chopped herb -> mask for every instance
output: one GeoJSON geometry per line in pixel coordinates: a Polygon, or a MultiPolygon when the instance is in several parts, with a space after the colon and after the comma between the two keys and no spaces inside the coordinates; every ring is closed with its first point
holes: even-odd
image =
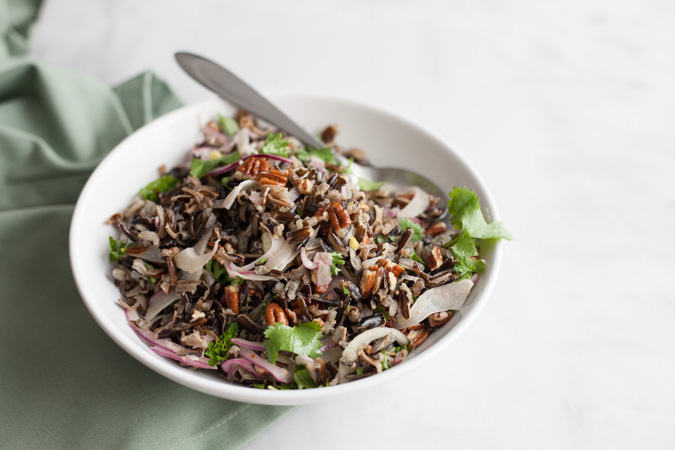
{"type": "Polygon", "coordinates": [[[230,137],[232,137],[239,131],[239,127],[237,122],[234,118],[228,117],[222,116],[224,115],[219,114],[219,124],[221,129],[224,133],[230,137]]]}
{"type": "Polygon", "coordinates": [[[171,175],[165,175],[156,180],[151,182],[141,189],[138,194],[142,199],[157,202],[158,198],[157,193],[165,193],[175,188],[179,181],[179,179],[171,175]]]}
{"type": "Polygon", "coordinates": [[[363,367],[357,367],[356,372],[357,377],[361,377],[363,375],[363,371],[364,371],[363,367]]]}
{"type": "Polygon", "coordinates": [[[386,350],[382,350],[382,359],[381,363],[382,365],[382,369],[385,370],[389,369],[388,362],[387,354],[386,350]]]}
{"type": "Polygon", "coordinates": [[[239,329],[238,323],[231,323],[229,326],[217,340],[209,343],[208,347],[204,353],[204,355],[210,358],[209,365],[212,367],[216,366],[219,362],[227,359],[227,353],[232,345],[232,339],[237,336],[239,329]]]}
{"type": "Polygon", "coordinates": [[[117,241],[113,237],[109,237],[109,246],[110,244],[109,258],[111,262],[118,262],[120,258],[126,256],[126,250],[128,246],[133,246],[133,242],[132,244],[122,241],[123,240],[117,241]]]}
{"type": "MultiPolygon", "coordinates": [[[[229,181],[232,178],[230,177],[223,177],[220,181],[221,185],[226,185],[229,181]]],[[[231,191],[231,188],[230,189],[231,191]]]]}
{"type": "Polygon", "coordinates": [[[298,365],[294,373],[294,380],[297,385],[298,389],[309,388],[313,388],[317,387],[308,370],[304,365],[298,365]]]}
{"type": "Polygon", "coordinates": [[[337,265],[344,265],[345,261],[341,253],[337,252],[332,252],[332,260],[331,271],[332,275],[337,276],[340,269],[337,265]]]}
{"type": "Polygon", "coordinates": [[[393,347],[391,351],[394,353],[398,353],[404,350],[408,351],[407,350],[407,344],[402,345],[404,346],[399,346],[393,347]]]}
{"type": "Polygon", "coordinates": [[[411,243],[417,242],[423,240],[425,237],[424,231],[422,227],[411,219],[407,217],[403,217],[399,222],[399,228],[404,231],[410,228],[413,233],[410,240],[411,243]]]}
{"type": "Polygon", "coordinates": [[[341,171],[341,173],[346,174],[352,174],[352,167],[354,160],[353,158],[349,158],[349,162],[348,163],[341,171]]]}
{"type": "Polygon", "coordinates": [[[342,290],[345,295],[349,297],[350,295],[351,297],[351,294],[349,290],[348,290],[344,284],[342,284],[342,290]]]}
{"type": "Polygon", "coordinates": [[[381,244],[386,241],[386,237],[384,235],[380,234],[379,234],[375,237],[374,241],[377,245],[381,244]]]}
{"type": "Polygon", "coordinates": [[[157,283],[158,279],[154,277],[150,277],[150,281],[152,285],[153,283],[153,285],[157,283]]]}
{"type": "Polygon", "coordinates": [[[289,351],[299,355],[306,355],[314,358],[321,354],[320,349],[322,345],[320,340],[322,336],[321,331],[321,327],[317,322],[313,321],[299,324],[295,326],[291,327],[282,324],[278,322],[266,329],[264,333],[265,337],[264,343],[265,347],[265,355],[269,362],[276,363],[279,350],[289,351]]]}
{"type": "Polygon", "coordinates": [[[259,153],[271,154],[286,157],[288,157],[290,152],[289,144],[289,140],[284,140],[281,132],[280,132],[278,133],[271,133],[267,135],[265,142],[259,153]]]}
{"type": "Polygon", "coordinates": [[[388,320],[391,318],[388,308],[385,308],[381,305],[379,305],[375,308],[374,313],[377,314],[383,314],[386,320],[388,320]]]}
{"type": "Polygon", "coordinates": [[[241,158],[240,152],[235,152],[230,154],[222,156],[221,158],[204,161],[198,158],[193,158],[190,162],[190,175],[194,176],[197,178],[201,178],[209,173],[219,166],[226,166],[235,162],[241,158]]]}
{"type": "Polygon", "coordinates": [[[218,261],[210,260],[205,264],[204,268],[212,274],[217,282],[222,284],[237,285],[241,284],[243,281],[243,279],[239,277],[233,278],[229,277],[229,275],[225,267],[221,265],[218,261]]]}
{"type": "Polygon", "coordinates": [[[266,256],[265,258],[261,258],[258,263],[260,265],[264,264],[267,260],[266,256]]]}
{"type": "Polygon", "coordinates": [[[376,191],[380,190],[382,186],[383,186],[387,183],[385,182],[373,182],[362,178],[358,178],[358,185],[360,189],[360,190],[368,192],[372,191],[376,191]]]}
{"type": "Polygon", "coordinates": [[[413,253],[409,254],[408,258],[420,263],[425,267],[426,267],[426,263],[415,253],[417,252],[411,252],[413,253]]]}
{"type": "Polygon", "coordinates": [[[264,389],[266,388],[266,384],[264,383],[256,383],[258,384],[253,384],[252,387],[259,389],[264,389]]]}
{"type": "Polygon", "coordinates": [[[302,148],[294,150],[295,155],[300,159],[304,161],[309,161],[312,156],[316,157],[328,163],[335,164],[335,158],[333,152],[330,148],[302,148]]]}

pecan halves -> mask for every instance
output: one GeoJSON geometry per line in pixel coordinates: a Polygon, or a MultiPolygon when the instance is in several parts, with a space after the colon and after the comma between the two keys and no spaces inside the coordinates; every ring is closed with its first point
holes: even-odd
{"type": "Polygon", "coordinates": [[[416,324],[415,326],[409,327],[405,333],[404,333],[408,339],[408,350],[409,352],[420,345],[425,342],[428,337],[430,333],[428,329],[422,324],[416,324]]]}
{"type": "Polygon", "coordinates": [[[269,303],[266,308],[266,318],[268,326],[272,326],[278,322],[284,325],[288,325],[288,319],[281,306],[275,303],[269,303]]]}
{"type": "Polygon", "coordinates": [[[237,171],[242,172],[246,175],[254,177],[261,173],[266,172],[270,169],[266,160],[262,158],[249,157],[245,159],[241,165],[237,167],[237,171]]]}
{"type": "Polygon", "coordinates": [[[334,230],[337,231],[350,225],[351,221],[350,217],[347,211],[343,208],[341,204],[334,202],[327,207],[330,222],[334,230]]]}
{"type": "Polygon", "coordinates": [[[273,169],[269,172],[263,172],[258,175],[258,181],[261,185],[265,185],[286,186],[288,180],[285,174],[278,170],[273,169]]]}
{"type": "Polygon", "coordinates": [[[235,315],[239,313],[240,308],[239,301],[239,285],[231,285],[224,288],[223,297],[225,303],[228,308],[232,309],[235,315]]]}

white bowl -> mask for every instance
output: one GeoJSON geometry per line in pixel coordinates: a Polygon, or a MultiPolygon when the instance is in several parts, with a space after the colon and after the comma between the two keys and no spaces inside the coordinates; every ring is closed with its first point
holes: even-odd
{"type": "MultiPolygon", "coordinates": [[[[86,183],[75,208],[70,231],[70,255],[73,274],[81,296],[93,317],[108,335],[133,357],[153,370],[179,383],[205,393],[237,401],[275,405],[293,405],[317,402],[376,387],[422,365],[433,357],[453,357],[448,347],[469,325],[483,308],[494,285],[499,271],[502,249],[499,243],[482,247],[482,257],[487,261],[487,269],[473,289],[461,313],[434,334],[404,362],[378,375],[336,386],[315,389],[277,391],[249,388],[229,383],[210,371],[196,371],[180,367],[176,362],[155,354],[139,339],[126,322],[122,309],[117,303],[120,293],[111,280],[111,265],[108,261],[108,236],[116,234],[113,227],[103,222],[111,215],[124,209],[142,186],[157,178],[157,168],[164,163],[168,169],[184,161],[187,152],[200,138],[199,124],[218,113],[233,115],[235,108],[219,99],[181,108],[158,119],[138,130],[117,146],[99,165],[86,183]]],[[[355,102],[317,96],[287,94],[270,96],[273,102],[311,131],[317,133],[328,124],[339,124],[338,141],[345,147],[358,147],[366,151],[374,165],[405,167],[422,173],[448,192],[455,186],[466,186],[478,193],[484,215],[488,221],[499,219],[490,193],[478,175],[463,158],[437,137],[420,127],[384,111],[355,102]]]]}

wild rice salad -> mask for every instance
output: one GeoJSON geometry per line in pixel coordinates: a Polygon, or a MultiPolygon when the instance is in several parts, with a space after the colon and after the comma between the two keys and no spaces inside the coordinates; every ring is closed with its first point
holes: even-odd
{"type": "Polygon", "coordinates": [[[203,127],[204,140],[190,151],[186,163],[169,170],[160,167],[160,177],[143,188],[124,211],[113,215],[108,222],[120,230],[121,239],[110,238],[110,260],[115,264],[111,274],[122,295],[120,302],[134,331],[158,354],[178,361],[182,366],[216,370],[229,381],[256,388],[291,389],[335,385],[379,373],[405,360],[434,330],[450,321],[462,306],[485,266],[476,249],[481,239],[510,238],[498,222],[487,224],[479,209],[477,194],[465,188],[454,188],[447,206],[453,228],[440,219],[446,206],[417,187],[394,193],[380,183],[352,178],[349,165],[337,165],[333,151],[366,165],[362,150],[344,150],[335,144],[336,127],[329,126],[321,136],[327,148],[311,149],[242,111],[234,118],[220,116],[203,127]]]}

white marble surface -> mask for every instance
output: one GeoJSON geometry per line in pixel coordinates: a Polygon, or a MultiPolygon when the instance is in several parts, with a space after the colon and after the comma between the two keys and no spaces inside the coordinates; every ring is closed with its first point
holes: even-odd
{"type": "Polygon", "coordinates": [[[231,2],[47,0],[35,37],[34,57],[93,74],[111,84],[151,68],[169,81],[187,102],[211,96],[181,73],[171,56],[179,48],[218,58],[259,89],[318,92],[353,98],[402,114],[436,131],[470,159],[492,189],[504,222],[517,239],[506,247],[503,272],[490,302],[470,330],[440,358],[407,377],[362,397],[298,408],[249,444],[248,448],[385,448],[613,448],[675,448],[675,265],[670,253],[675,249],[675,140],[672,129],[675,122],[675,3],[668,1],[487,1],[467,2],[385,0],[326,2],[304,0],[231,2]]]}

